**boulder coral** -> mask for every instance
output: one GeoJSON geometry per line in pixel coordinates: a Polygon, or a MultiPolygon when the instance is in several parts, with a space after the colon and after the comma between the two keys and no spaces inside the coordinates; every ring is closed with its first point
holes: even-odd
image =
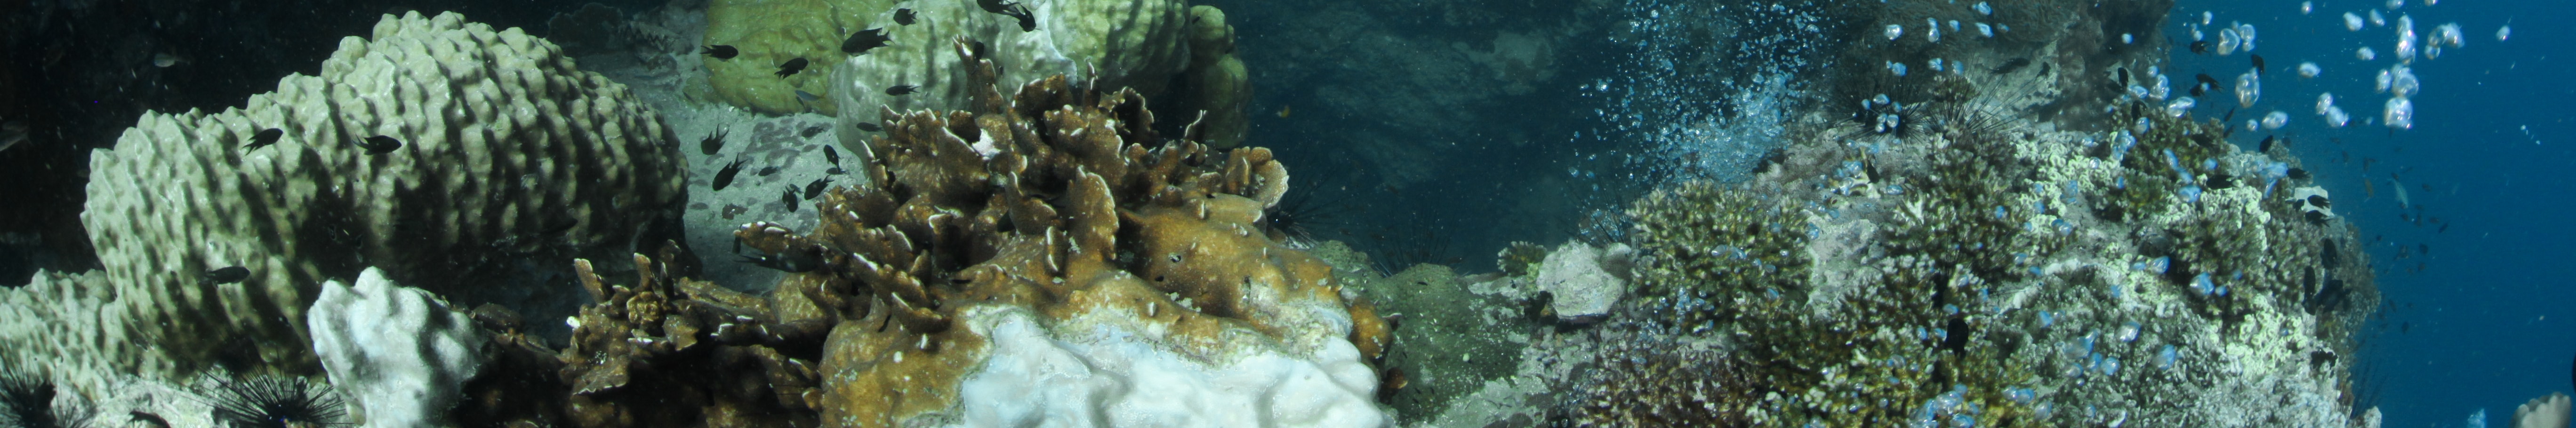
{"type": "Polygon", "coordinates": [[[1391,420],[1371,399],[1378,383],[1374,363],[1390,346],[1387,323],[1335,281],[1327,264],[1259,232],[1261,212],[1286,185],[1286,171],[1261,147],[1213,153],[1189,133],[1170,140],[1154,131],[1155,115],[1137,90],[1099,91],[1096,83],[1056,77],[1029,82],[1007,97],[998,90],[995,67],[972,42],[951,45],[967,63],[973,101],[969,110],[881,112],[884,135],[867,140],[871,155],[858,183],[832,189],[812,202],[822,224],[803,233],[766,221],[741,225],[735,235],[756,262],[791,273],[765,295],[744,294],[678,275],[686,270],[657,260],[687,260],[674,246],[657,258],[636,255],[637,282],[613,286],[582,269],[600,304],[582,310],[570,349],[522,370],[556,373],[560,386],[491,386],[482,396],[534,389],[562,392],[562,414],[464,409],[499,418],[588,426],[680,424],[886,426],[933,424],[1145,424],[1178,421],[1216,425],[1376,426],[1391,420]]]}
{"type": "Polygon", "coordinates": [[[92,154],[83,222],[104,268],[83,273],[44,273],[27,287],[0,292],[0,360],[54,366],[74,389],[112,395],[117,376],[168,383],[208,369],[318,373],[303,320],[326,278],[354,278],[367,266],[382,268],[384,277],[464,300],[511,301],[542,299],[543,288],[512,282],[538,276],[525,261],[620,252],[675,218],[682,193],[675,139],[625,86],[577,68],[555,45],[514,28],[497,30],[448,12],[433,17],[384,15],[367,37],[346,37],[314,75],[291,75],[278,80],[275,91],[251,96],[244,106],[218,112],[146,113],[110,147],[92,154]],[[400,147],[374,153],[357,143],[382,136],[400,142],[400,147]],[[238,265],[248,274],[235,282],[210,280],[211,272],[238,265]]]}

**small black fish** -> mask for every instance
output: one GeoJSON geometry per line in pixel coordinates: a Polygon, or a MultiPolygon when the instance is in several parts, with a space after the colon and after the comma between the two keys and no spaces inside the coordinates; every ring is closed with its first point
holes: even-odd
{"type": "Polygon", "coordinates": [[[2203,96],[2208,86],[2204,84],[2194,84],[2189,88],[2188,93],[2193,96],[2203,96]]]}
{"type": "Polygon", "coordinates": [[[560,221],[549,226],[545,229],[535,236],[557,236],[569,231],[580,224],[579,219],[560,219],[560,221]]]}
{"type": "Polygon", "coordinates": [[[710,134],[701,140],[701,150],[703,154],[711,156],[717,154],[725,143],[724,140],[729,133],[729,129],[719,129],[718,131],[710,134]]]}
{"type": "Polygon", "coordinates": [[[737,56],[739,52],[735,47],[728,45],[711,45],[704,48],[702,55],[712,56],[720,60],[729,60],[737,56]]]}
{"type": "Polygon", "coordinates": [[[916,92],[918,87],[913,85],[895,85],[887,88],[883,91],[888,95],[893,96],[898,96],[907,95],[916,92]]]}
{"type": "Polygon", "coordinates": [[[2210,46],[2210,42],[2204,41],[2195,41],[2189,44],[2189,51],[2196,54],[2207,54],[2210,46]]]}
{"type": "Polygon", "coordinates": [[[2262,140],[2261,140],[2258,146],[2258,152],[2270,152],[2276,137],[2268,135],[2262,140]]]}
{"type": "Polygon", "coordinates": [[[799,132],[800,138],[811,138],[827,130],[828,126],[818,124],[803,129],[799,132]]]}
{"type": "Polygon", "coordinates": [[[916,21],[916,13],[912,9],[904,8],[899,8],[894,15],[894,21],[900,25],[913,25],[916,21]]]}
{"type": "Polygon", "coordinates": [[[2300,180],[2309,180],[2311,177],[2307,171],[2301,168],[2288,168],[2288,178],[2300,180]]]}
{"type": "Polygon", "coordinates": [[[1027,9],[1024,4],[1009,11],[1000,13],[1015,18],[1025,33],[1036,30],[1036,23],[1033,12],[1027,9]]]}
{"type": "Polygon", "coordinates": [[[2116,68],[2118,80],[2117,82],[2124,86],[2129,85],[2131,81],[2129,71],[2124,67],[2120,67],[2116,68]]]}
{"type": "Polygon", "coordinates": [[[2259,75],[2265,71],[2266,67],[2264,58],[2259,55],[2255,55],[2249,54],[2251,58],[2251,62],[2254,72],[2259,75]]]}
{"type": "Polygon", "coordinates": [[[2213,89],[2222,87],[2222,83],[2216,79],[2205,73],[2200,73],[2195,76],[2195,80],[2199,83],[2194,87],[2193,94],[2197,96],[2207,89],[2213,89]]]}
{"type": "Polygon", "coordinates": [[[2312,195],[2307,198],[2308,203],[2319,208],[2330,208],[2331,206],[2329,200],[2323,196],[2316,195],[2312,195]]]}
{"type": "Polygon", "coordinates": [[[227,284],[240,282],[248,278],[251,273],[247,268],[240,266],[232,266],[209,271],[201,283],[206,285],[227,284]]]}
{"type": "Polygon", "coordinates": [[[846,174],[846,170],[840,167],[836,166],[826,170],[825,173],[833,175],[841,175],[846,174]]]}
{"type": "Polygon", "coordinates": [[[268,128],[258,132],[253,136],[252,141],[243,146],[244,151],[253,150],[273,144],[281,138],[283,134],[283,130],[276,128],[268,128]]]}
{"type": "Polygon", "coordinates": [[[790,212],[796,212],[798,209],[797,205],[799,201],[797,188],[793,185],[788,185],[786,190],[781,200],[790,212]]]}
{"type": "Polygon", "coordinates": [[[372,155],[377,155],[392,152],[402,147],[403,143],[399,140],[393,137],[382,135],[378,135],[363,139],[354,143],[372,155]]]}
{"type": "Polygon", "coordinates": [[[2439,228],[2437,229],[2437,233],[2443,233],[2447,232],[2447,229],[2450,224],[2446,222],[2441,224],[2439,228]]]}
{"type": "Polygon", "coordinates": [[[163,428],[167,428],[171,426],[163,417],[153,413],[141,411],[129,411],[130,422],[140,423],[144,423],[163,428]]]}
{"type": "Polygon", "coordinates": [[[804,188],[804,199],[814,199],[820,196],[831,180],[827,178],[820,178],[810,183],[804,188]]]}
{"type": "Polygon", "coordinates": [[[779,166],[766,166],[759,170],[755,173],[760,176],[770,176],[780,171],[779,166]]]}
{"type": "Polygon", "coordinates": [[[808,103],[812,103],[819,100],[819,96],[803,90],[794,90],[795,93],[800,102],[808,103]]]}
{"type": "Polygon", "coordinates": [[[716,175],[713,180],[713,190],[720,191],[729,185],[740,171],[745,160],[739,158],[721,169],[716,175]]]}
{"type": "Polygon", "coordinates": [[[841,45],[841,49],[846,53],[853,55],[863,54],[869,50],[879,47],[886,46],[889,39],[885,34],[882,28],[873,28],[855,32],[841,45]]]}
{"type": "Polygon", "coordinates": [[[978,7],[985,12],[992,13],[1003,14],[1007,12],[1011,6],[1016,4],[999,0],[976,0],[978,7]]]}
{"type": "Polygon", "coordinates": [[[2020,58],[2014,58],[1995,68],[1989,71],[1992,74],[2005,74],[2013,72],[2025,67],[2031,63],[2030,59],[2025,56],[2020,58]]]}
{"type": "Polygon", "coordinates": [[[775,255],[747,256],[737,255],[742,258],[738,262],[747,263],[791,273],[812,271],[822,266],[824,262],[819,249],[809,248],[791,248],[784,253],[775,255]]]}
{"type": "Polygon", "coordinates": [[[800,57],[794,58],[780,65],[780,70],[775,73],[778,77],[785,77],[792,76],[806,67],[809,62],[805,59],[800,57]]]}
{"type": "Polygon", "coordinates": [[[864,131],[873,132],[882,132],[883,128],[879,124],[864,122],[854,123],[854,127],[864,131]]]}
{"type": "Polygon", "coordinates": [[[824,145],[823,150],[828,162],[836,166],[840,164],[840,158],[836,149],[829,145],[824,145]]]}

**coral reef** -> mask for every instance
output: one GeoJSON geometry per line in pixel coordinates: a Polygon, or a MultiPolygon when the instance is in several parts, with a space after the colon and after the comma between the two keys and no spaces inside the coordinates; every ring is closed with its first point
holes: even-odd
{"type": "MultiPolygon", "coordinates": [[[[863,147],[862,134],[851,128],[858,124],[877,121],[879,110],[957,110],[969,108],[980,88],[968,73],[973,64],[949,46],[959,39],[976,41],[981,52],[972,55],[996,63],[996,81],[1010,86],[1057,75],[1076,76],[1094,81],[1102,88],[1132,88],[1149,97],[1165,98],[1175,77],[1205,73],[1184,70],[1193,64],[1193,44],[1230,47],[1230,43],[1193,38],[1193,33],[1218,33],[1204,37],[1230,37],[1230,32],[1204,29],[1221,23],[1192,23],[1192,9],[1182,0],[1041,0],[1018,5],[1033,14],[1033,27],[1024,28],[1014,17],[985,11],[963,1],[911,5],[919,16],[917,25],[898,25],[883,17],[866,28],[883,28],[891,44],[856,55],[821,57],[834,64],[828,86],[812,93],[828,97],[843,121],[842,144],[853,150],[863,147]],[[918,91],[900,96],[883,91],[894,85],[918,86],[918,91]]],[[[1209,84],[1191,87],[1196,92],[1249,91],[1241,85],[1209,84]]],[[[1178,97],[1191,102],[1203,98],[1230,99],[1228,95],[1195,93],[1178,97]]],[[[1201,107],[1179,102],[1180,111],[1223,106],[1201,107]]],[[[1239,120],[1241,114],[1216,113],[1217,118],[1239,120]]]]}
{"type": "Polygon", "coordinates": [[[573,343],[549,361],[504,334],[504,344],[528,364],[508,367],[554,383],[477,386],[476,397],[554,395],[560,406],[480,398],[459,411],[479,420],[614,426],[682,424],[888,426],[939,423],[1273,424],[1296,426],[1371,426],[1392,422],[1371,400],[1380,380],[1371,364],[1391,345],[1388,324],[1336,282],[1329,264],[1258,233],[1260,216],[1285,191],[1287,172],[1264,148],[1238,148],[1218,156],[1195,141],[1199,126],[1170,141],[1155,132],[1155,115],[1135,89],[1104,92],[1059,76],[1028,83],[1006,98],[996,86],[1000,75],[973,42],[950,45],[967,62],[972,110],[887,112],[856,183],[832,188],[811,203],[821,224],[805,234],[768,221],[745,224],[735,232],[743,247],[761,252],[751,261],[788,273],[765,294],[745,294],[687,277],[678,246],[668,246],[656,257],[634,256],[636,282],[612,285],[579,261],[585,285],[600,301],[574,319],[573,343]]]}
{"type": "MultiPolygon", "coordinates": [[[[2360,262],[2324,256],[2354,242],[2343,222],[2308,222],[2297,203],[2263,195],[2307,182],[2265,174],[2297,162],[2239,150],[2223,142],[2226,128],[2142,109],[2144,116],[2115,112],[2114,122],[2140,125],[2104,132],[1953,126],[1872,146],[1798,144],[1774,170],[1743,184],[1695,184],[1656,194],[1633,209],[1641,250],[1654,257],[1638,271],[1643,288],[1662,291],[1634,308],[1650,329],[1731,337],[1727,352],[1709,368],[1758,376],[1762,400],[1712,402],[1718,414],[1750,417],[1754,425],[1982,423],[2006,426],[2134,423],[2193,426],[2342,425],[2352,410],[2337,401],[2348,381],[2337,356],[2352,352],[2351,331],[2377,297],[2360,262]],[[2193,397],[2204,406],[2168,406],[2154,397],[2193,397]]],[[[1639,403],[1622,412],[1586,413],[1576,420],[1608,423],[1646,415],[1659,404],[1639,403]]],[[[1601,379],[1618,379],[1666,367],[1612,364],[1599,367],[1601,379]]],[[[1840,141],[1870,132],[1849,125],[1826,130],[1809,141],[1840,141]]],[[[1610,383],[1598,383],[1591,396],[1635,396],[1610,383]]],[[[1944,123],[1971,123],[1974,118],[1936,118],[1944,123]]]]}
{"type": "MultiPolygon", "coordinates": [[[[1901,75],[1876,67],[1834,67],[1774,130],[1783,146],[1750,170],[1705,174],[1737,180],[1674,183],[1630,206],[1624,242],[1638,247],[1632,292],[1599,323],[1580,327],[1545,317],[1559,296],[1540,287],[1546,261],[1529,248],[1504,251],[1501,274],[1425,277],[1408,270],[1401,284],[1349,280],[1375,301],[1404,322],[1387,372],[1405,374],[1411,385],[1391,395],[1406,422],[1434,426],[1533,425],[1588,426],[2350,426],[2377,418],[2350,402],[2352,336],[2380,299],[2354,228],[2331,215],[2316,183],[2286,151],[2254,152],[2230,144],[2230,130],[2127,91],[2099,90],[2122,69],[2147,76],[2155,42],[2105,49],[2102,39],[2160,19],[2128,5],[2092,10],[2056,2],[1998,4],[1993,19],[1958,5],[1849,3],[1826,6],[1914,27],[1895,43],[1865,42],[1842,53],[1845,64],[1923,63],[1942,56],[1971,67],[1901,75]],[[1917,35],[1927,18],[2014,22],[2015,36],[1934,43],[1917,35]],[[1474,345],[1520,345],[1494,362],[1474,345]],[[1440,330],[1448,337],[1416,339],[1415,329],[1440,330]],[[1489,368],[1462,377],[1468,358],[1489,368]],[[1487,331],[1450,332],[1448,324],[1474,325],[1487,331]]],[[[1824,22],[1822,28],[1884,28],[1824,22]]]]}
{"type": "Polygon", "coordinates": [[[438,426],[461,395],[460,385],[478,373],[485,357],[481,347],[488,340],[466,314],[452,310],[442,301],[425,291],[393,284],[380,269],[370,268],[361,273],[354,285],[328,281],[306,314],[313,347],[336,390],[345,393],[359,411],[354,419],[371,426],[438,426]]]}
{"type": "Polygon", "coordinates": [[[672,136],[618,84],[575,68],[552,44],[511,29],[497,31],[452,13],[431,16],[383,16],[370,38],[347,37],[315,76],[290,75],[240,108],[215,113],[147,114],[110,149],[93,154],[84,222],[105,268],[75,275],[44,273],[28,287],[0,292],[0,359],[54,362],[68,388],[94,391],[112,384],[106,377],[127,375],[166,381],[212,367],[309,373],[316,370],[301,319],[324,279],[354,277],[364,265],[382,268],[386,277],[466,301],[498,301],[541,310],[556,297],[526,282],[556,268],[523,266],[523,261],[618,252],[668,226],[681,191],[672,136]],[[232,266],[248,275],[223,281],[214,273],[232,266]],[[278,129],[273,144],[254,142],[254,135],[278,129]],[[388,151],[379,136],[400,143],[388,151]]]}
{"type": "MultiPolygon", "coordinates": [[[[981,42],[990,51],[981,55],[998,63],[1002,83],[1018,84],[1054,75],[1092,76],[1105,88],[1130,87],[1150,97],[1164,97],[1176,80],[1185,87],[1175,97],[1181,110],[1208,109],[1214,128],[1205,144],[1228,148],[1240,141],[1249,121],[1242,111],[1251,94],[1240,61],[1232,61],[1232,32],[1215,8],[1192,8],[1182,0],[1044,0],[1010,3],[1006,10],[1026,10],[1029,21],[984,9],[974,2],[903,3],[873,0],[815,0],[781,1],[721,0],[710,3],[705,44],[735,46],[742,54],[729,60],[705,58],[714,99],[768,113],[796,113],[811,110],[842,117],[847,125],[874,122],[879,109],[964,110],[974,93],[961,58],[948,45],[961,37],[981,42]],[[842,49],[844,40],[864,30],[882,30],[888,44],[853,54],[842,49]],[[776,76],[781,64],[800,57],[813,65],[793,75],[776,76]],[[899,84],[917,87],[917,92],[898,95],[884,91],[899,84]],[[912,24],[897,23],[898,8],[911,13],[912,24]],[[798,90],[824,98],[813,102],[799,101],[798,90]]],[[[843,144],[853,149],[864,146],[856,129],[842,128],[843,144]]]]}

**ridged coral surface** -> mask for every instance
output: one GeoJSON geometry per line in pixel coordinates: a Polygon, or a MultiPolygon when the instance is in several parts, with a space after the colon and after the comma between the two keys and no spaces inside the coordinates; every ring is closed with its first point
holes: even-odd
{"type": "Polygon", "coordinates": [[[673,138],[624,86],[576,68],[553,44],[512,29],[496,31],[452,12],[425,18],[417,13],[382,18],[369,38],[347,37],[315,76],[291,75],[278,81],[276,91],[252,96],[245,106],[219,112],[147,113],[112,146],[93,153],[86,210],[81,215],[105,269],[74,275],[48,275],[32,286],[0,295],[10,316],[0,322],[0,354],[10,360],[100,364],[146,378],[169,378],[217,365],[238,369],[269,367],[308,372],[315,368],[305,337],[303,312],[325,279],[354,277],[365,265],[384,268],[388,277],[445,293],[476,292],[476,280],[519,270],[518,257],[623,251],[630,239],[675,207],[683,189],[673,138]],[[249,276],[236,283],[208,282],[209,272],[230,266],[246,267],[249,276]],[[256,135],[272,127],[281,133],[269,146],[250,146],[256,135]],[[379,136],[400,142],[398,149],[364,141],[379,136]]]}

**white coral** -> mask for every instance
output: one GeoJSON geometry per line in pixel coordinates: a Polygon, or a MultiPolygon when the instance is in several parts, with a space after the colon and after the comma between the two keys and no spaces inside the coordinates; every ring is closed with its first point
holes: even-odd
{"type": "Polygon", "coordinates": [[[1579,324],[1587,324],[1602,320],[1626,291],[1626,280],[1613,272],[1614,268],[1625,265],[1634,250],[1624,244],[1613,244],[1605,249],[1597,249],[1587,244],[1570,242],[1561,246],[1545,258],[1539,267],[1536,282],[1539,288],[1552,294],[1551,307],[1560,321],[1579,324]]]}
{"type": "Polygon", "coordinates": [[[423,290],[400,286],[385,278],[381,270],[371,268],[364,271],[353,287],[334,280],[323,284],[321,294],[306,315],[316,355],[320,357],[333,385],[353,401],[359,418],[369,427],[435,426],[445,411],[461,397],[461,385],[476,374],[483,361],[478,345],[486,340],[466,315],[449,309],[445,302],[423,290]]]}

